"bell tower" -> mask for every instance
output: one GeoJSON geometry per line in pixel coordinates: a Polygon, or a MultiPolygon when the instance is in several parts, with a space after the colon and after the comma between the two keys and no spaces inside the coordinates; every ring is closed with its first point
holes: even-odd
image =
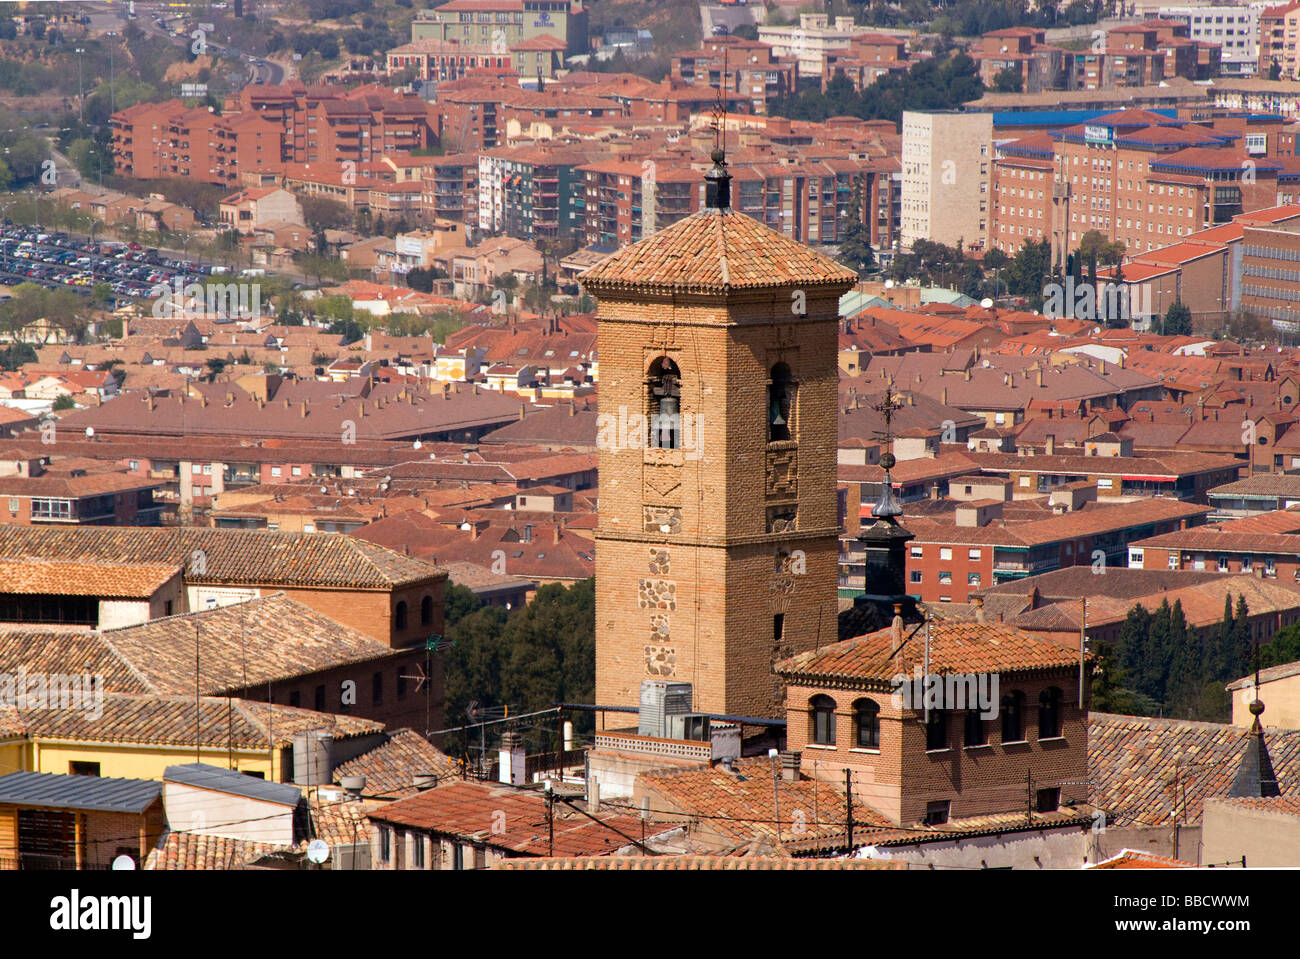
{"type": "Polygon", "coordinates": [[[771,717],[783,712],[784,689],[771,666],[787,656],[837,640],[838,529],[837,484],[838,299],[858,281],[855,273],[730,208],[730,179],[722,150],[715,148],[706,181],[706,208],[592,266],[579,280],[597,300],[600,383],[598,434],[600,480],[596,559],[597,703],[636,706],[642,679],[692,682],[695,711],[771,717]]]}

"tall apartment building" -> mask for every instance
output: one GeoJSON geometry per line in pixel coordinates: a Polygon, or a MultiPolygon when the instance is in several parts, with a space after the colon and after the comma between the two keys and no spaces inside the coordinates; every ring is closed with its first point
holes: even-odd
{"type": "Polygon", "coordinates": [[[963,242],[967,249],[983,249],[987,243],[991,200],[990,173],[992,162],[992,113],[930,113],[904,111],[901,149],[902,183],[900,234],[902,248],[908,251],[917,240],[931,240],[951,245],[963,242]]]}
{"type": "Polygon", "coordinates": [[[585,54],[588,47],[588,14],[581,0],[452,0],[431,10],[419,10],[411,26],[413,41],[432,38],[444,41],[485,44],[504,53],[516,44],[544,36],[552,36],[564,41],[567,55],[585,54]]]}
{"type": "Polygon", "coordinates": [[[1221,49],[1221,69],[1224,76],[1253,77],[1260,69],[1260,14],[1265,4],[1254,3],[1249,5],[1179,6],[1162,6],[1158,12],[1161,20],[1182,22],[1188,26],[1190,38],[1195,41],[1219,45],[1221,49]]]}
{"type": "Polygon", "coordinates": [[[529,146],[514,148],[500,148],[479,154],[478,167],[478,228],[486,233],[501,234],[530,241],[541,239],[556,240],[584,232],[583,199],[585,194],[582,174],[576,170],[590,155],[590,151],[529,146]]]}
{"type": "Polygon", "coordinates": [[[475,222],[478,215],[478,155],[474,153],[459,153],[427,158],[422,165],[420,173],[421,192],[421,219],[426,222],[445,220],[467,223],[475,222]]]}
{"type": "Polygon", "coordinates": [[[1093,230],[1124,244],[1131,255],[1167,246],[1193,233],[1230,220],[1238,214],[1274,206],[1281,163],[1272,158],[1281,144],[1281,118],[1262,116],[1242,128],[1241,117],[1198,124],[1134,109],[1101,116],[1088,122],[998,145],[994,162],[992,246],[1012,254],[1028,239],[1050,237],[1055,261],[1076,248],[1083,234],[1093,230]]]}
{"type": "Polygon", "coordinates": [[[1241,273],[1241,307],[1257,316],[1267,317],[1275,328],[1290,333],[1300,332],[1300,219],[1262,225],[1252,225],[1243,227],[1241,273]]]}
{"type": "Polygon", "coordinates": [[[289,163],[328,162],[379,162],[386,155],[427,148],[436,141],[430,105],[413,94],[401,94],[373,85],[351,89],[295,83],[275,86],[251,84],[235,96],[228,97],[224,111],[228,117],[259,116],[284,130],[281,161],[289,163]]]}
{"type": "Polygon", "coordinates": [[[1264,78],[1268,78],[1274,65],[1278,67],[1281,79],[1300,79],[1300,53],[1297,48],[1297,37],[1300,32],[1300,1],[1277,6],[1267,7],[1259,11],[1259,51],[1258,74],[1264,78]]]}
{"type": "Polygon", "coordinates": [[[201,108],[188,108],[180,99],[159,103],[140,104],[117,112],[110,118],[112,148],[118,173],[139,178],[182,178],[232,187],[238,182],[240,169],[273,170],[280,164],[283,153],[283,132],[279,126],[256,116],[220,116],[201,108]]]}
{"type": "Polygon", "coordinates": [[[576,169],[584,187],[583,213],[583,242],[587,245],[622,247],[636,242],[654,231],[653,214],[646,209],[647,195],[653,191],[652,167],[638,162],[618,160],[584,164],[576,169]],[[644,230],[649,219],[649,231],[644,230]]]}

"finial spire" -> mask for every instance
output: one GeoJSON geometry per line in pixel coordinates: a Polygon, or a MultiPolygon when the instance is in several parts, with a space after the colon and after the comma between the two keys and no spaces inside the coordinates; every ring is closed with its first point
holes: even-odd
{"type": "Polygon", "coordinates": [[[885,445],[885,451],[881,454],[880,463],[884,471],[884,477],[880,498],[872,510],[872,516],[891,519],[902,515],[902,507],[892,491],[892,480],[890,472],[896,461],[892,451],[892,415],[904,405],[893,391],[893,380],[888,378],[884,395],[881,401],[871,407],[884,418],[885,430],[876,434],[885,445]]]}

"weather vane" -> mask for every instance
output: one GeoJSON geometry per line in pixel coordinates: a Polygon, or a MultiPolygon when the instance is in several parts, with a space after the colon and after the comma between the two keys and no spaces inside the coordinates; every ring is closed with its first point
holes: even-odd
{"type": "Polygon", "coordinates": [[[885,518],[897,517],[902,514],[902,507],[893,494],[890,472],[896,461],[892,451],[892,418],[894,413],[904,405],[892,389],[893,383],[892,379],[887,379],[885,392],[880,402],[871,407],[884,418],[885,428],[883,432],[874,431],[874,436],[882,442],[885,448],[880,457],[879,464],[884,471],[884,475],[880,499],[871,511],[873,516],[885,518]]]}

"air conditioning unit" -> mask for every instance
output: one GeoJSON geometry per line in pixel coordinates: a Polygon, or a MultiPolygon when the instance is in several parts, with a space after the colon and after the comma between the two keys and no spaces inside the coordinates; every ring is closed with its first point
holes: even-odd
{"type": "Polygon", "coordinates": [[[666,738],[676,740],[684,740],[702,742],[708,742],[710,738],[710,721],[708,716],[702,714],[687,713],[676,715],[668,715],[666,722],[666,738]]]}
{"type": "Polygon", "coordinates": [[[682,715],[691,712],[693,700],[692,684],[658,680],[643,680],[640,689],[638,735],[667,738],[667,717],[682,715]]]}

